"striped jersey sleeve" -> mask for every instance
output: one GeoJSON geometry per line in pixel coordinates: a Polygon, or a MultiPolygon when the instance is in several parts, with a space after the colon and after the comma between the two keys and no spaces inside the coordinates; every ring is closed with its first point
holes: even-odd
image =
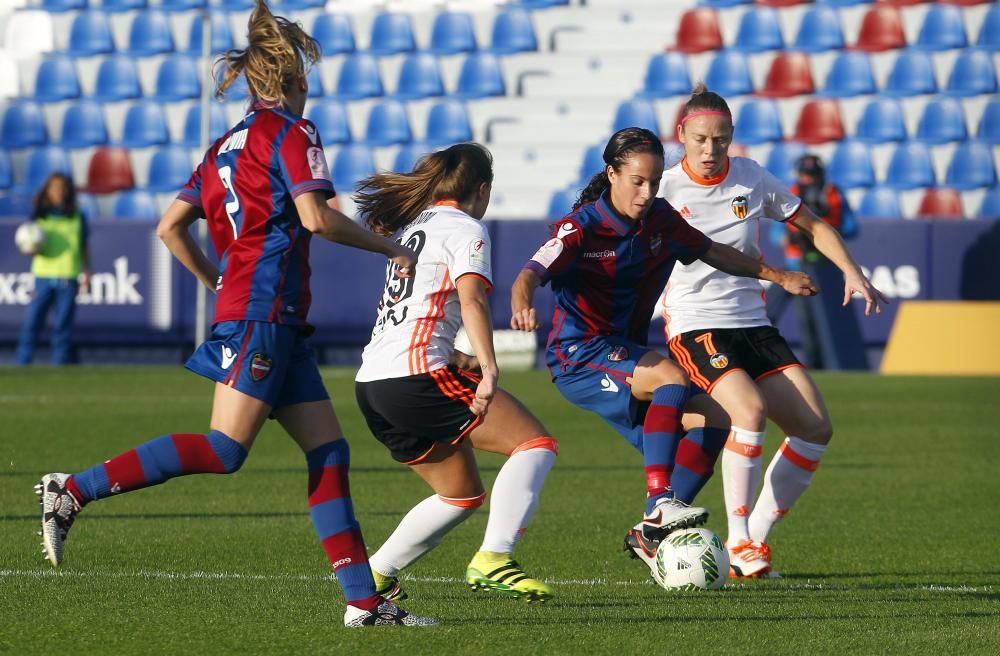
{"type": "Polygon", "coordinates": [[[318,130],[310,121],[303,119],[296,122],[285,135],[278,154],[280,174],[293,198],[312,191],[322,191],[328,198],[333,197],[335,193],[318,130]]]}
{"type": "Polygon", "coordinates": [[[541,246],[527,263],[524,268],[532,271],[540,277],[543,285],[570,268],[580,256],[583,248],[583,228],[575,220],[567,218],[557,224],[551,239],[541,246]]]}

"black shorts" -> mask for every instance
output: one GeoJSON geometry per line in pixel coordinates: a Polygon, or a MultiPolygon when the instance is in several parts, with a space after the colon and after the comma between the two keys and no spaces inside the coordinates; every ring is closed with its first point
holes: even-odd
{"type": "Polygon", "coordinates": [[[781,370],[801,364],[777,329],[771,326],[759,326],[750,328],[699,330],[685,332],[670,339],[669,348],[673,359],[679,363],[695,385],[708,392],[724,377],[731,372],[742,370],[756,381],[781,370]]]}
{"type": "Polygon", "coordinates": [[[437,443],[457,444],[483,420],[470,409],[480,379],[475,374],[450,366],[427,373],[411,376],[356,383],[356,395],[359,406],[373,435],[388,448],[394,459],[405,464],[414,464],[429,455],[437,443]]]}

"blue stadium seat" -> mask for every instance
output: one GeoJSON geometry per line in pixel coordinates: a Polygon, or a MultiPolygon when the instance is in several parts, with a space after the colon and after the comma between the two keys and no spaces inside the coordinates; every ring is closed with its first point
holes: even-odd
{"type": "Polygon", "coordinates": [[[558,220],[569,214],[579,194],[579,190],[575,188],[567,188],[555,192],[551,198],[547,214],[547,218],[551,220],[558,220]]]}
{"type": "Polygon", "coordinates": [[[739,112],[735,125],[735,131],[734,140],[739,143],[751,145],[777,141],[781,141],[783,137],[779,111],[777,105],[773,100],[765,99],[751,99],[744,103],[739,112]]]}
{"type": "Polygon", "coordinates": [[[870,4],[872,0],[817,0],[818,3],[841,7],[844,6],[851,6],[863,4],[870,4]]]}
{"type": "Polygon", "coordinates": [[[754,0],[703,0],[698,4],[701,4],[710,7],[719,8],[732,7],[746,4],[750,4],[754,2],[754,0]]]}
{"type": "Polygon", "coordinates": [[[983,20],[976,43],[975,45],[995,51],[1000,50],[1000,4],[995,3],[989,9],[983,20]]]}
{"type": "Polygon", "coordinates": [[[341,67],[338,80],[336,96],[345,99],[357,99],[380,96],[384,94],[377,59],[367,52],[354,52],[346,57],[341,67]]]}
{"type": "Polygon", "coordinates": [[[428,114],[426,134],[426,141],[433,145],[445,145],[473,140],[473,134],[468,114],[465,106],[462,102],[451,99],[445,99],[433,106],[428,114]]]}
{"type": "Polygon", "coordinates": [[[67,107],[63,116],[62,123],[60,145],[65,148],[73,149],[82,148],[105,144],[108,142],[108,138],[104,116],[101,106],[96,102],[89,100],[81,100],[67,107]]]}
{"type": "Polygon", "coordinates": [[[23,189],[13,189],[6,193],[0,193],[0,217],[9,217],[21,219],[29,215],[32,211],[32,196],[23,189]]]}
{"type": "Polygon", "coordinates": [[[179,12],[191,10],[203,9],[207,4],[207,0],[164,0],[160,6],[164,9],[173,12],[179,12]]]}
{"type": "Polygon", "coordinates": [[[606,145],[604,143],[589,146],[585,152],[579,173],[579,181],[585,185],[595,175],[603,171],[606,167],[603,157],[603,152],[606,145]]]}
{"type": "MultiPolygon", "coordinates": [[[[183,138],[181,143],[185,146],[191,148],[200,148],[204,147],[201,140],[201,120],[202,114],[200,104],[195,104],[189,108],[185,118],[183,138]]],[[[209,143],[226,132],[230,127],[222,105],[215,102],[210,102],[208,138],[209,143]]]]}
{"type": "Polygon", "coordinates": [[[432,151],[428,144],[417,142],[410,143],[401,145],[395,156],[392,170],[398,172],[408,172],[413,169],[420,157],[432,151]]]}
{"type": "Polygon", "coordinates": [[[473,21],[471,14],[464,12],[443,11],[437,14],[433,24],[430,41],[429,52],[442,55],[475,51],[477,47],[473,21]]]}
{"type": "Polygon", "coordinates": [[[821,52],[844,49],[845,44],[839,16],[836,10],[828,6],[816,5],[806,10],[802,17],[794,44],[794,49],[807,52],[821,52]]]}
{"type": "Polygon", "coordinates": [[[915,139],[929,144],[940,144],[956,141],[964,141],[968,135],[965,115],[961,102],[957,99],[945,96],[939,96],[929,101],[925,106],[917,128],[915,139]]]}
{"type": "Polygon", "coordinates": [[[13,186],[14,181],[12,164],[8,152],[5,150],[0,150],[0,190],[5,190],[13,186]]]}
{"type": "MultiPolygon", "coordinates": [[[[246,100],[250,93],[248,84],[245,76],[241,74],[237,76],[223,94],[222,100],[226,102],[241,102],[246,100]]],[[[213,96],[224,78],[226,70],[226,66],[218,66],[213,69],[213,76],[215,80],[212,91],[213,96]]]]}
{"type": "Polygon", "coordinates": [[[320,68],[317,66],[312,66],[307,73],[307,85],[308,87],[307,98],[319,98],[325,96],[325,91],[324,86],[320,72],[320,68]]]}
{"type": "Polygon", "coordinates": [[[712,59],[705,77],[705,82],[708,88],[724,97],[751,94],[754,90],[745,54],[732,50],[721,50],[716,53],[712,59]]]}
{"type": "Polygon", "coordinates": [[[987,143],[993,144],[995,146],[1000,145],[1000,98],[993,98],[987,105],[980,120],[977,132],[977,138],[987,143]]]}
{"type": "Polygon", "coordinates": [[[983,198],[978,214],[978,218],[987,219],[1000,219],[1000,186],[995,186],[987,191],[983,198]]]}
{"type": "Polygon", "coordinates": [[[161,217],[154,196],[149,191],[130,189],[119,193],[112,206],[110,218],[115,219],[156,221],[161,217]]]}
{"type": "Polygon", "coordinates": [[[997,92],[997,80],[991,52],[987,50],[977,49],[966,49],[961,52],[955,62],[948,81],[947,90],[949,94],[961,96],[971,96],[983,94],[991,94],[997,92]]]}
{"type": "Polygon", "coordinates": [[[136,66],[133,59],[122,55],[114,55],[104,59],[100,64],[98,70],[94,98],[105,102],[132,99],[142,96],[142,91],[136,66]]]}
{"type": "Polygon", "coordinates": [[[8,106],[5,111],[0,129],[0,144],[5,149],[12,149],[39,146],[48,143],[48,135],[41,106],[34,102],[27,100],[19,100],[8,106]]]}
{"type": "Polygon", "coordinates": [[[55,13],[87,9],[87,0],[43,0],[39,3],[42,9],[49,12],[55,13]]]}
{"type": "Polygon", "coordinates": [[[80,87],[75,65],[73,59],[65,56],[55,56],[43,60],[38,68],[36,76],[34,97],[41,102],[52,102],[80,97],[80,87]]]}
{"type": "Polygon", "coordinates": [[[312,36],[319,42],[323,56],[329,56],[337,54],[354,52],[356,47],[351,19],[347,14],[320,13],[316,18],[313,24],[312,36]]]}
{"type": "Polygon", "coordinates": [[[914,46],[921,49],[935,51],[962,48],[966,47],[968,43],[963,16],[963,10],[955,5],[935,4],[930,7],[925,15],[920,31],[914,46]]]}
{"type": "Polygon", "coordinates": [[[557,6],[564,6],[569,4],[569,0],[517,0],[517,3],[522,6],[532,9],[539,9],[557,6]]]}
{"type": "Polygon", "coordinates": [[[111,53],[115,50],[114,42],[110,24],[106,12],[98,10],[88,10],[79,13],[74,19],[71,26],[67,50],[67,54],[77,57],[111,53]]]}
{"type": "Polygon", "coordinates": [[[481,98],[493,96],[502,96],[506,94],[504,78],[499,58],[492,53],[476,52],[469,55],[463,62],[456,91],[453,95],[460,98],[481,98]]]}
{"type": "Polygon", "coordinates": [[[883,143],[907,140],[907,135],[902,106],[899,101],[893,98],[881,96],[873,99],[866,106],[857,126],[855,137],[860,140],[871,143],[883,143]]]}
{"type": "Polygon", "coordinates": [[[491,39],[491,49],[495,52],[504,54],[537,50],[538,46],[531,14],[524,9],[514,7],[498,13],[493,23],[491,39]]]}
{"type": "Polygon", "coordinates": [[[199,98],[201,92],[200,83],[200,77],[196,59],[185,55],[173,55],[162,61],[157,74],[154,98],[160,101],[174,101],[199,98]]]}
{"type": "Polygon", "coordinates": [[[347,143],[352,140],[347,111],[343,103],[335,100],[327,100],[322,102],[310,103],[308,118],[314,123],[319,133],[324,146],[334,144],[347,143]]]}
{"type": "Polygon", "coordinates": [[[768,156],[765,168],[780,180],[790,185],[796,181],[796,163],[806,152],[805,144],[789,141],[787,142],[779,142],[774,145],[768,156]]]}
{"type": "Polygon", "coordinates": [[[170,21],[164,12],[156,9],[146,9],[136,14],[129,31],[127,52],[131,55],[138,56],[146,56],[171,52],[175,49],[171,31],[170,21]]]}
{"type": "Polygon", "coordinates": [[[869,219],[902,219],[903,217],[899,202],[899,196],[897,190],[884,186],[874,186],[866,191],[856,212],[859,217],[869,219]]]}
{"type": "Polygon", "coordinates": [[[836,57],[827,76],[824,91],[826,95],[837,97],[849,97],[872,94],[876,92],[876,86],[868,53],[860,51],[842,51],[836,57]]]}
{"type": "Polygon", "coordinates": [[[36,148],[30,152],[25,167],[23,188],[33,195],[52,173],[59,172],[71,175],[72,169],[69,159],[65,150],[59,147],[49,145],[36,148]]]}
{"type": "Polygon", "coordinates": [[[666,97],[689,94],[692,88],[686,55],[680,52],[670,51],[652,56],[647,69],[642,96],[651,98],[666,97]]]}
{"type": "Polygon", "coordinates": [[[82,191],[77,193],[75,198],[78,210],[87,220],[97,219],[102,218],[97,201],[94,195],[82,191]]]}
{"type": "Polygon", "coordinates": [[[376,15],[372,25],[371,37],[369,51],[377,55],[389,55],[416,50],[409,14],[383,12],[376,15]]]}
{"type": "Polygon", "coordinates": [[[419,99],[444,95],[444,90],[436,56],[425,52],[417,52],[407,56],[400,69],[395,96],[401,99],[419,99]]]}
{"type": "Polygon", "coordinates": [[[396,100],[385,100],[373,106],[369,114],[365,140],[372,146],[385,146],[412,141],[412,134],[409,123],[409,118],[405,106],[396,100]]]}
{"type": "Polygon", "coordinates": [[[740,21],[737,35],[732,48],[746,52],[759,52],[784,49],[784,42],[780,28],[777,10],[767,7],[757,7],[746,10],[740,21]]]}
{"type": "MultiPolygon", "coordinates": [[[[220,54],[234,47],[234,42],[227,14],[221,11],[214,10],[209,12],[211,27],[211,34],[210,53],[215,54],[220,54]]],[[[200,54],[202,50],[202,43],[204,36],[204,26],[205,22],[200,16],[192,21],[189,33],[188,45],[186,51],[191,54],[200,54]]]]}
{"type": "Polygon", "coordinates": [[[927,146],[920,142],[910,141],[899,144],[896,148],[891,158],[885,184],[894,188],[904,190],[936,186],[936,181],[931,154],[927,146]]]}
{"type": "Polygon", "coordinates": [[[846,139],[837,144],[830,161],[829,170],[830,180],[842,188],[847,189],[862,187],[869,187],[875,184],[875,177],[871,157],[870,146],[862,141],[846,139]]]}
{"type": "Polygon", "coordinates": [[[331,174],[336,189],[346,193],[352,193],[356,187],[358,182],[376,171],[374,159],[371,151],[368,146],[352,142],[341,147],[334,158],[331,174]]]}
{"type": "Polygon", "coordinates": [[[655,108],[649,100],[635,99],[628,101],[622,102],[617,109],[612,128],[613,133],[627,127],[637,127],[646,128],[660,135],[658,121],[655,108]]]}
{"type": "Polygon", "coordinates": [[[107,12],[117,13],[146,8],[148,5],[148,0],[101,0],[101,9],[107,12]]]}
{"type": "Polygon", "coordinates": [[[936,93],[938,88],[934,72],[933,61],[928,53],[916,50],[904,50],[898,54],[891,71],[883,93],[899,96],[910,96],[936,93]]]}
{"type": "Polygon", "coordinates": [[[155,152],[149,162],[147,189],[154,192],[175,192],[180,190],[188,180],[193,170],[188,150],[184,147],[177,145],[169,145],[155,152]]]}
{"type": "Polygon", "coordinates": [[[988,144],[978,141],[967,141],[960,144],[954,152],[946,173],[945,184],[949,187],[961,190],[966,190],[993,186],[997,184],[997,178],[993,154],[993,148],[988,144]]]}
{"type": "Polygon", "coordinates": [[[282,11],[295,10],[303,10],[321,8],[325,5],[325,0],[279,0],[273,4],[282,11]]]}
{"type": "Polygon", "coordinates": [[[125,118],[121,145],[130,148],[138,148],[170,143],[170,138],[162,104],[151,100],[141,100],[128,108],[125,118]]]}

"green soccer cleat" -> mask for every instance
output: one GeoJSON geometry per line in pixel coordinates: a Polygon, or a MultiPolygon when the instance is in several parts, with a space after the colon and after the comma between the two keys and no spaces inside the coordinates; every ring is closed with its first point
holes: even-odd
{"type": "Polygon", "coordinates": [[[528,576],[512,558],[510,554],[480,551],[475,554],[466,571],[466,580],[472,590],[488,589],[519,599],[524,599],[528,602],[545,602],[553,596],[551,589],[544,583],[528,576]]]}

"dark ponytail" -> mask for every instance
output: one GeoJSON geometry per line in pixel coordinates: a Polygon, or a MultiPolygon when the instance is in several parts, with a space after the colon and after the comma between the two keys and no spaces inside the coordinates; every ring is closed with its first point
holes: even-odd
{"type": "Polygon", "coordinates": [[[664,158],[664,149],[662,143],[657,135],[648,129],[635,127],[629,127],[620,130],[613,135],[607,144],[603,152],[603,159],[606,165],[602,171],[594,175],[580,194],[573,207],[574,211],[584,205],[595,201],[606,191],[610,188],[610,182],[607,171],[608,165],[617,172],[629,157],[634,153],[650,153],[664,158]]]}

